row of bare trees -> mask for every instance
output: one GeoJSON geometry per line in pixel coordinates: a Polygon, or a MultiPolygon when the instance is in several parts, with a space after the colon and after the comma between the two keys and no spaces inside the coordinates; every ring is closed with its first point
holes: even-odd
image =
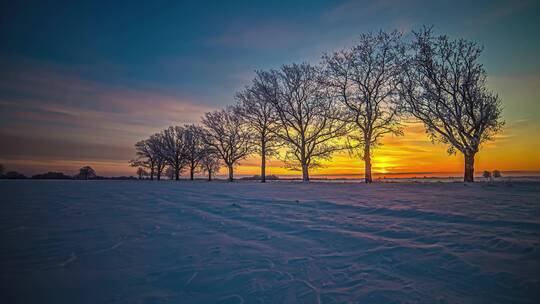
{"type": "Polygon", "coordinates": [[[505,123],[501,119],[501,102],[498,96],[486,88],[486,72],[479,59],[482,49],[476,43],[461,39],[452,39],[445,35],[435,36],[429,27],[413,33],[413,41],[405,42],[400,32],[362,34],[357,45],[323,56],[321,63],[316,66],[306,63],[284,65],[278,69],[258,71],[250,84],[236,94],[237,104],[204,115],[201,126],[172,127],[136,144],[138,158],[132,164],[149,168],[151,179],[155,174],[158,180],[165,166],[173,168],[177,180],[183,168],[189,168],[191,179],[198,168],[211,174],[222,164],[228,168],[229,180],[233,180],[234,166],[250,154],[257,153],[261,160],[261,179],[265,182],[266,160],[273,156],[281,157],[287,168],[301,171],[303,180],[309,182],[309,170],[320,165],[337,151],[347,150],[365,162],[365,183],[372,183],[372,159],[374,151],[383,137],[390,134],[398,136],[403,134],[403,121],[412,119],[423,123],[432,141],[448,144],[448,153],[462,152],[465,160],[464,181],[473,182],[474,158],[482,143],[493,138],[505,123]]]}
{"type": "Polygon", "coordinates": [[[147,139],[140,141],[135,144],[136,158],[130,161],[131,165],[139,168],[138,173],[141,177],[143,174],[143,168],[145,168],[151,180],[155,179],[160,180],[164,174],[166,168],[168,168],[169,178],[178,180],[181,174],[185,169],[189,170],[191,180],[193,180],[195,172],[199,171],[208,173],[208,179],[211,180],[214,173],[218,171],[220,167],[218,153],[213,147],[208,144],[208,133],[200,127],[195,125],[186,125],[184,126],[172,126],[162,131],[151,136],[147,139]]]}

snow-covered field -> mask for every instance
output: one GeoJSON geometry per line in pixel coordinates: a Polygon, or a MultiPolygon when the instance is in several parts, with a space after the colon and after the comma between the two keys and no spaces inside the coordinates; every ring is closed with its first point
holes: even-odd
{"type": "Polygon", "coordinates": [[[540,183],[533,182],[464,184],[460,183],[390,183],[367,185],[356,183],[313,183],[279,182],[264,184],[253,182],[220,182],[54,181],[4,181],[0,183],[1,273],[1,303],[357,303],[540,303],[540,183]]]}

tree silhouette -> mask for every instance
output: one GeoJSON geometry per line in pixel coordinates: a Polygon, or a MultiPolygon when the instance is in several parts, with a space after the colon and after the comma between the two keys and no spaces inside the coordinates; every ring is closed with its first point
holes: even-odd
{"type": "Polygon", "coordinates": [[[449,145],[448,153],[452,154],[459,150],[465,157],[464,182],[474,182],[474,157],[483,142],[493,139],[493,135],[499,131],[504,124],[501,120],[501,103],[499,97],[486,88],[486,73],[484,67],[478,62],[482,49],[476,43],[461,39],[454,40],[444,35],[435,37],[428,27],[419,32],[415,32],[415,39],[412,45],[412,55],[408,58],[403,70],[400,86],[400,92],[409,113],[414,117],[423,122],[431,139],[449,145]]]}
{"type": "Polygon", "coordinates": [[[216,151],[227,167],[229,175],[228,180],[232,182],[234,179],[234,166],[241,160],[247,157],[253,150],[251,132],[250,132],[241,116],[237,114],[233,107],[228,107],[225,109],[209,112],[204,115],[202,122],[206,129],[206,134],[205,136],[206,144],[216,151]]]}
{"type": "Polygon", "coordinates": [[[359,43],[354,47],[323,56],[325,67],[325,83],[331,88],[332,94],[344,108],[346,114],[340,118],[353,125],[352,132],[348,135],[351,151],[358,153],[365,163],[365,183],[372,183],[372,150],[378,145],[381,138],[387,134],[402,135],[402,128],[398,121],[399,115],[397,83],[404,50],[400,33],[394,31],[390,33],[380,32],[376,34],[361,34],[359,43]]]}
{"type": "Polygon", "coordinates": [[[205,151],[207,147],[204,140],[204,131],[201,127],[194,125],[185,125],[184,128],[184,142],[186,153],[186,161],[189,168],[190,174],[190,180],[193,180],[195,171],[199,166],[200,161],[205,155],[205,151]]]}
{"type": "Polygon", "coordinates": [[[163,131],[163,155],[169,166],[173,169],[174,175],[174,180],[179,180],[180,173],[187,163],[186,156],[186,150],[184,134],[184,128],[177,126],[172,126],[167,129],[163,131]]]}
{"type": "Polygon", "coordinates": [[[28,178],[24,175],[16,171],[9,171],[5,173],[6,174],[2,176],[2,178],[9,179],[24,179],[28,178]]]}
{"type": "Polygon", "coordinates": [[[32,176],[31,178],[34,179],[71,179],[74,177],[66,175],[61,172],[46,172],[48,173],[41,174],[37,174],[32,176]]]}
{"type": "MultiPolygon", "coordinates": [[[[261,182],[266,182],[266,161],[267,157],[275,154],[276,152],[278,138],[275,134],[278,126],[274,109],[270,101],[266,96],[264,91],[259,91],[260,87],[255,84],[244,89],[236,94],[236,98],[238,102],[237,110],[238,114],[242,116],[253,133],[254,146],[259,152],[261,159],[261,182]]],[[[254,79],[254,84],[258,81],[254,79]]]]}
{"type": "Polygon", "coordinates": [[[165,164],[165,161],[163,155],[163,136],[159,133],[151,136],[147,139],[140,141],[135,144],[136,154],[136,159],[130,161],[131,166],[136,167],[142,167],[146,168],[150,170],[150,179],[153,180],[156,173],[159,181],[161,174],[165,164]]]}
{"type": "Polygon", "coordinates": [[[328,93],[324,88],[320,72],[314,67],[306,63],[281,66],[281,70],[272,70],[268,72],[259,71],[255,82],[258,92],[264,93],[264,97],[271,102],[276,113],[277,122],[281,127],[273,132],[281,139],[288,150],[284,159],[287,166],[294,170],[302,170],[302,181],[309,181],[309,169],[320,165],[319,160],[329,158],[336,151],[343,149],[335,139],[346,134],[346,123],[337,119],[342,115],[332,101],[328,93]]]}
{"type": "Polygon", "coordinates": [[[5,168],[1,163],[0,165],[0,176],[2,176],[4,174],[5,168]]]}
{"type": "Polygon", "coordinates": [[[89,166],[85,166],[81,168],[80,167],[78,175],[76,176],[79,180],[80,179],[86,180],[95,178],[97,176],[95,170],[89,166]]]}

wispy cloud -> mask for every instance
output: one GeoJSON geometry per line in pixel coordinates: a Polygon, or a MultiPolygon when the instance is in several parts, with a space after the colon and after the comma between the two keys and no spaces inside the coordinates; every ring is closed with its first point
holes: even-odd
{"type": "MultiPolygon", "coordinates": [[[[141,132],[146,132],[171,124],[191,123],[198,121],[201,115],[212,108],[186,97],[168,95],[144,89],[116,86],[82,78],[78,75],[63,73],[58,71],[33,68],[28,70],[20,70],[1,76],[0,93],[0,104],[2,104],[2,115],[40,120],[45,123],[54,122],[62,123],[76,127],[80,126],[102,128],[108,128],[122,130],[130,130],[135,129],[141,132]]],[[[9,120],[4,120],[3,124],[13,122],[9,120]]]]}
{"type": "Polygon", "coordinates": [[[89,159],[111,159],[127,161],[132,157],[131,147],[137,141],[169,125],[189,123],[196,123],[204,112],[214,108],[187,97],[168,95],[150,90],[109,84],[85,78],[78,74],[55,68],[37,66],[25,67],[0,72],[0,136],[6,145],[0,150],[0,159],[27,159],[60,158],[65,160],[82,161],[89,159]]]}

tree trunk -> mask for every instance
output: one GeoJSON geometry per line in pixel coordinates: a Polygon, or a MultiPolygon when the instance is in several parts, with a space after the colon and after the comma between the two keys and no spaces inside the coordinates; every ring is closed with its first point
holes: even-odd
{"type": "Polygon", "coordinates": [[[469,153],[465,154],[464,155],[465,161],[464,182],[474,182],[474,153],[469,154],[469,153]]]}
{"type": "Polygon", "coordinates": [[[372,177],[371,164],[370,145],[369,143],[366,143],[364,147],[364,152],[365,172],[365,183],[372,183],[372,177]]]}
{"type": "Polygon", "coordinates": [[[161,175],[161,170],[158,170],[156,178],[157,178],[157,181],[160,181],[161,175]]]}
{"type": "Polygon", "coordinates": [[[212,172],[210,169],[208,172],[208,180],[209,182],[212,181],[212,172]]]}
{"type": "Polygon", "coordinates": [[[310,178],[309,179],[308,165],[304,163],[302,163],[302,180],[305,182],[309,182],[310,178]]]}
{"type": "Polygon", "coordinates": [[[179,180],[180,172],[180,168],[175,168],[175,180],[177,181],[179,180]]]}
{"type": "Polygon", "coordinates": [[[190,180],[194,180],[194,170],[195,170],[194,166],[191,166],[190,169],[190,180]]]}
{"type": "Polygon", "coordinates": [[[154,169],[152,168],[150,172],[150,180],[153,180],[154,174],[154,169]]]}
{"type": "Polygon", "coordinates": [[[233,180],[233,165],[228,165],[228,169],[229,175],[228,180],[229,182],[233,182],[234,178],[233,180]]]}
{"type": "Polygon", "coordinates": [[[261,182],[264,183],[266,182],[266,171],[265,173],[266,165],[266,144],[263,140],[261,146],[262,146],[261,153],[261,182]]]}

